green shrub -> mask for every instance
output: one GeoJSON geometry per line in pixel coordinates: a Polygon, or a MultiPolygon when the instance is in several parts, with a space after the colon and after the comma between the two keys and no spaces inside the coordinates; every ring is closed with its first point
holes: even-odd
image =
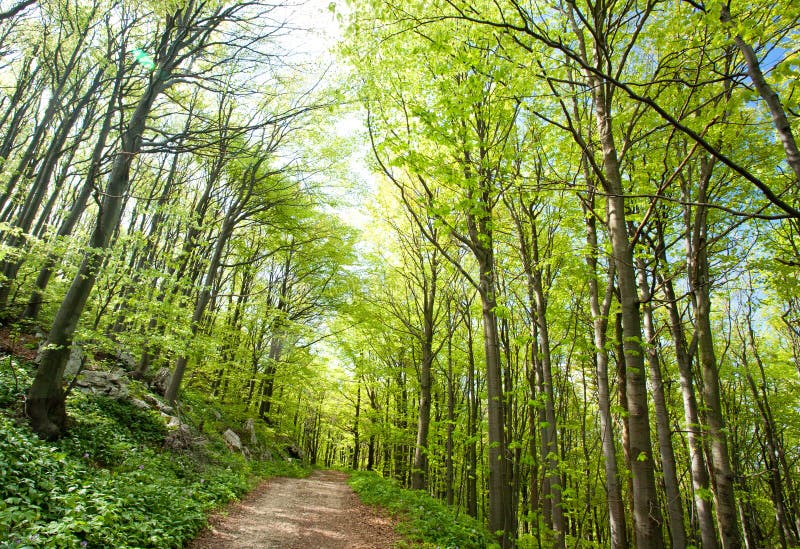
{"type": "MultiPolygon", "coordinates": [[[[166,431],[163,421],[157,414],[139,410],[128,403],[74,393],[68,403],[70,422],[68,435],[56,443],[46,443],[37,438],[28,427],[0,414],[0,549],[42,547],[77,548],[180,548],[204,526],[209,511],[245,494],[259,476],[270,474],[303,474],[305,470],[294,464],[248,462],[240,455],[222,449],[210,460],[195,460],[196,456],[178,455],[162,450],[161,442],[166,431]]],[[[223,446],[216,439],[209,446],[223,446]]]]}
{"type": "Polygon", "coordinates": [[[481,523],[471,517],[464,515],[457,515],[455,509],[421,491],[414,491],[401,488],[396,481],[384,478],[373,472],[352,472],[349,483],[363,501],[368,504],[376,504],[388,508],[391,512],[399,514],[401,518],[401,526],[410,537],[444,548],[461,549],[482,549],[493,546],[491,535],[481,523]]]}

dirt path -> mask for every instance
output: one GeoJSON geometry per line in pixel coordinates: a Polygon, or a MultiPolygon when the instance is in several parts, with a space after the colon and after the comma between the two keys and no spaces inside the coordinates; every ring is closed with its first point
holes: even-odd
{"type": "Polygon", "coordinates": [[[347,474],[330,471],[315,471],[307,479],[276,478],[264,483],[240,503],[232,506],[227,514],[214,517],[210,520],[211,527],[188,545],[186,549],[254,548],[310,549],[390,549],[400,538],[394,531],[391,519],[364,505],[346,483],[347,474]]]}

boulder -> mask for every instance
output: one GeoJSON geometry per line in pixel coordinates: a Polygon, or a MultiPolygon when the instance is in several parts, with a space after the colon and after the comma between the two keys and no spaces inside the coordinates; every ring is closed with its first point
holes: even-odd
{"type": "Polygon", "coordinates": [[[168,384],[171,377],[171,371],[167,368],[161,368],[155,375],[150,385],[151,389],[155,392],[163,395],[165,392],[168,384]]]}
{"type": "Polygon", "coordinates": [[[128,352],[124,349],[121,348],[116,351],[114,358],[117,365],[126,371],[133,371],[136,369],[137,363],[134,357],[128,352]]]}
{"type": "Polygon", "coordinates": [[[258,444],[258,439],[255,430],[255,420],[252,418],[250,418],[245,421],[244,426],[244,430],[249,436],[250,444],[254,446],[258,444]]]}
{"type": "Polygon", "coordinates": [[[77,344],[73,344],[70,349],[70,355],[67,361],[65,369],[65,376],[70,377],[74,376],[79,372],[84,360],[84,355],[82,347],[77,344]]]}
{"type": "Polygon", "coordinates": [[[228,428],[223,434],[223,438],[228,445],[231,450],[235,450],[241,452],[243,451],[243,447],[241,441],[239,437],[235,432],[228,428]]]}
{"type": "Polygon", "coordinates": [[[142,400],[135,398],[131,398],[130,401],[132,405],[139,409],[144,410],[149,410],[151,409],[150,405],[146,402],[142,400]]]}
{"type": "Polygon", "coordinates": [[[305,459],[304,458],[304,452],[300,447],[295,444],[292,444],[286,447],[286,452],[290,458],[301,460],[305,459]]]}
{"type": "Polygon", "coordinates": [[[102,395],[116,400],[128,398],[129,394],[127,386],[127,380],[123,377],[117,374],[109,372],[92,370],[84,370],[76,381],[75,385],[78,389],[88,393],[102,395]]]}
{"type": "Polygon", "coordinates": [[[184,424],[180,424],[178,428],[170,431],[165,438],[164,443],[164,447],[169,450],[176,451],[183,451],[191,449],[197,442],[193,436],[188,425],[184,424]]]}
{"type": "Polygon", "coordinates": [[[143,400],[150,405],[150,407],[157,409],[160,412],[167,415],[172,415],[174,412],[174,408],[170,406],[163,402],[155,396],[148,393],[143,396],[143,400]]]}

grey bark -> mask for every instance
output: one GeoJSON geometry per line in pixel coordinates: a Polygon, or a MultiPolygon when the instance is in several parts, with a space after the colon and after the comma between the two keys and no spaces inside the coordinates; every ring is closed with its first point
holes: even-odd
{"type": "Polygon", "coordinates": [[[730,462],[724,416],[722,412],[718,367],[715,353],[711,321],[710,277],[708,260],[707,213],[707,190],[713,170],[714,160],[705,157],[702,163],[699,179],[696,183],[698,190],[696,210],[691,225],[687,229],[690,291],[695,305],[695,335],[697,342],[697,353],[703,381],[702,388],[713,482],[720,538],[724,549],[737,549],[741,547],[742,541],[738,525],[738,516],[734,491],[734,480],[730,462]]]}
{"type": "Polygon", "coordinates": [[[684,549],[687,545],[682,504],[678,481],[676,461],[672,443],[670,421],[663,384],[657,346],[658,344],[652,304],[652,296],[647,277],[644,260],[637,258],[640,299],[643,309],[644,332],[646,339],[646,353],[651,382],[654,407],[656,415],[656,422],[667,508],[668,512],[669,535],[674,549],[684,549]]]}
{"type": "MultiPolygon", "coordinates": [[[[624,501],[622,495],[617,462],[617,454],[613,429],[613,419],[611,411],[611,392],[609,387],[607,338],[608,320],[613,295],[614,275],[613,261],[608,267],[607,283],[603,300],[601,306],[597,279],[598,269],[598,242],[595,216],[590,212],[586,214],[586,238],[588,251],[585,260],[590,269],[589,286],[589,298],[592,315],[593,337],[595,349],[595,364],[598,389],[598,400],[599,416],[606,482],[606,497],[609,508],[609,518],[612,549],[627,549],[629,545],[624,501]]],[[[590,188],[591,200],[588,207],[593,207],[594,197],[594,189],[590,188]]]]}

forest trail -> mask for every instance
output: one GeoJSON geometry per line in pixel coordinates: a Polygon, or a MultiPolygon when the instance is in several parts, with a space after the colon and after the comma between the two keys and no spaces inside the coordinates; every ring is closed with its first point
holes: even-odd
{"type": "Polygon", "coordinates": [[[265,482],[241,502],[230,507],[228,513],[212,517],[209,527],[185,549],[253,548],[308,549],[322,548],[329,549],[390,549],[400,538],[394,531],[392,519],[361,503],[357,496],[346,483],[347,475],[337,471],[315,471],[306,479],[276,478],[265,482]]]}

